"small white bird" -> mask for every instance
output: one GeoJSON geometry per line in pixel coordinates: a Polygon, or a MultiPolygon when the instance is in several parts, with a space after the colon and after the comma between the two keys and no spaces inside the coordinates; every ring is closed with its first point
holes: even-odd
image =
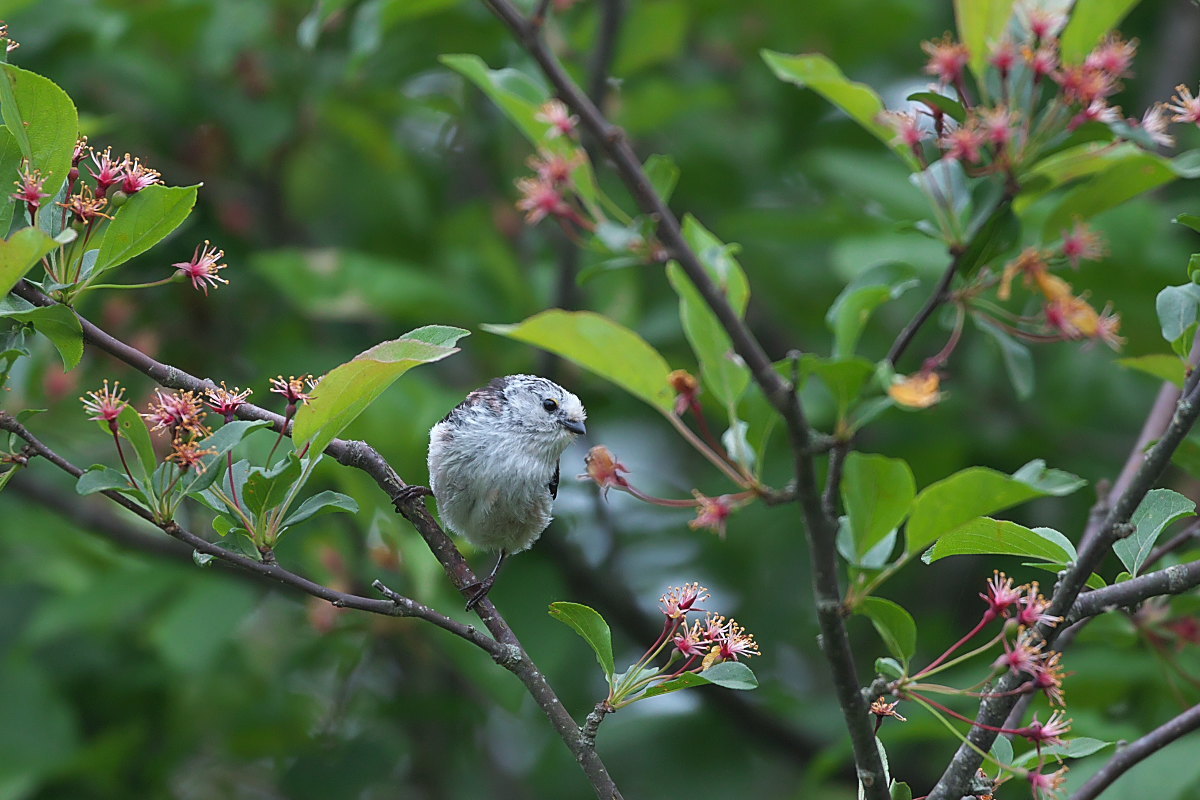
{"type": "Polygon", "coordinates": [[[444,525],[478,547],[500,552],[490,576],[474,585],[467,606],[468,611],[487,595],[506,556],[529,549],[549,524],[560,478],[559,457],[575,437],[585,433],[586,412],[579,398],[548,379],[529,375],[514,375],[498,378],[471,393],[431,430],[428,457],[430,484],[444,525]]]}

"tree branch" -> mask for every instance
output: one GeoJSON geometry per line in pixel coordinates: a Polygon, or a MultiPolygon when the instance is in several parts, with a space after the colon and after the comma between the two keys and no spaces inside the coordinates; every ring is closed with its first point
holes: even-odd
{"type": "Polygon", "coordinates": [[[1084,783],[1084,785],[1071,796],[1070,800],[1094,800],[1120,776],[1138,763],[1184,735],[1200,728],[1200,705],[1196,705],[1128,745],[1121,747],[1108,763],[1084,783]]]}
{"type": "MultiPolygon", "coordinates": [[[[1196,370],[1189,377],[1171,420],[1159,440],[1145,457],[1126,488],[1113,503],[1097,534],[1080,548],[1078,557],[1055,587],[1047,613],[1065,617],[1073,607],[1087,579],[1126,527],[1133,512],[1149,490],[1162,475],[1172,454],[1200,416],[1200,370],[1196,370]]],[[[994,691],[994,696],[983,699],[966,742],[959,747],[944,773],[928,796],[928,800],[957,800],[963,795],[982,759],[980,753],[989,751],[997,733],[982,726],[998,727],[1017,703],[1016,695],[1006,695],[1026,679],[1009,673],[1000,680],[994,691]]],[[[1035,631],[1050,647],[1062,630],[1040,624],[1035,631]]]]}
{"type": "MultiPolygon", "coordinates": [[[[609,800],[622,797],[595,750],[581,747],[578,727],[541,672],[525,652],[514,632],[486,597],[474,609],[497,644],[505,646],[502,659],[492,656],[521,680],[584,771],[598,797],[609,800]]],[[[340,463],[366,472],[396,505],[398,511],[413,525],[460,591],[476,582],[476,576],[454,544],[433,518],[420,496],[404,497],[401,490],[408,486],[379,452],[364,442],[334,439],[324,451],[340,463]]],[[[212,381],[200,379],[170,365],[163,364],[110,335],[76,313],[82,327],[85,340],[170,388],[200,392],[216,386],[212,381]]],[[[345,607],[380,613],[395,603],[340,594],[324,595],[332,590],[287,572],[276,565],[268,565],[221,549],[197,536],[194,542],[164,527],[165,531],[204,553],[213,555],[264,576],[287,582],[322,599],[347,601],[345,607]]],[[[406,615],[419,616],[446,628],[437,618],[422,616],[426,611],[462,629],[445,628],[471,639],[482,635],[472,626],[464,626],[417,603],[410,608],[395,607],[406,615]]],[[[239,418],[268,420],[277,431],[284,427],[284,417],[246,402],[238,410],[239,418]]],[[[12,290],[26,300],[42,307],[55,302],[25,280],[12,290]]],[[[104,493],[115,501],[144,517],[148,512],[118,493],[104,493]]],[[[46,447],[45,457],[77,477],[81,472],[46,447]]],[[[12,425],[25,430],[14,418],[0,411],[0,427],[17,432],[12,425]]]]}
{"type": "Polygon", "coordinates": [[[1081,594],[1072,606],[1063,624],[1069,625],[1116,608],[1128,607],[1153,597],[1178,594],[1200,585],[1200,560],[1184,564],[1175,565],[1120,583],[1081,594]]]}
{"type": "Polygon", "coordinates": [[[641,210],[656,222],[658,237],[672,259],[676,260],[730,337],[732,344],[768,400],[784,420],[794,458],[797,492],[807,529],[813,569],[813,588],[821,634],[822,649],[828,662],[847,729],[850,734],[857,770],[868,800],[887,800],[888,790],[866,703],[861,696],[852,652],[844,623],[835,547],[836,522],[825,515],[810,448],[810,430],[795,386],[782,378],[761,345],[684,238],[678,219],[652,186],[623,130],[611,124],[569,75],[541,38],[539,26],[526,19],[510,0],[482,0],[504,22],[545,74],[557,95],[580,117],[581,123],[607,153],[617,173],[641,210]]]}
{"type": "Polygon", "coordinates": [[[949,288],[959,268],[965,250],[959,250],[953,257],[935,288],[922,307],[913,318],[902,330],[893,343],[887,355],[887,360],[893,367],[906,350],[920,329],[943,303],[950,298],[949,288]]]}

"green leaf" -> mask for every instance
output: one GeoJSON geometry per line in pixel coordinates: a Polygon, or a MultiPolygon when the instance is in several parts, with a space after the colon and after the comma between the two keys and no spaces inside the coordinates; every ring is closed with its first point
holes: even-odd
{"type": "Polygon", "coordinates": [[[871,269],[856,278],[843,289],[826,313],[825,322],[834,334],[833,356],[839,358],[853,355],[860,336],[873,311],[882,304],[899,297],[910,289],[919,284],[911,267],[902,264],[890,263],[871,269]]]}
{"type": "Polygon", "coordinates": [[[1073,544],[1062,534],[1052,529],[1042,527],[1031,529],[1010,521],[979,517],[940,537],[932,547],[921,556],[924,563],[931,563],[947,556],[979,554],[1025,556],[1053,562],[1068,563],[1073,562],[1077,555],[1073,544]]]}
{"type": "Polygon", "coordinates": [[[699,363],[703,384],[725,408],[736,405],[750,382],[749,369],[733,351],[731,340],[711,310],[678,264],[672,261],[667,267],[668,280],[679,297],[679,312],[685,334],[699,363]]]}
{"type": "Polygon", "coordinates": [[[562,601],[550,603],[549,612],[552,617],[572,628],[583,638],[594,651],[607,680],[611,681],[615,669],[610,627],[600,614],[586,605],[562,601]]]}
{"type": "Polygon", "coordinates": [[[670,369],[661,355],[636,333],[595,312],[549,309],[516,324],[504,325],[494,324],[481,326],[484,330],[531,344],[561,356],[622,388],[665,414],[672,413],[674,396],[668,381],[670,369]]]}
{"type": "Polygon", "coordinates": [[[930,107],[938,109],[957,122],[962,123],[966,121],[966,110],[960,102],[948,96],[931,91],[924,91],[911,94],[905,99],[910,102],[918,102],[930,107]]]}
{"type": "Polygon", "coordinates": [[[78,113],[69,96],[59,87],[47,78],[9,64],[0,64],[5,80],[0,80],[0,114],[24,157],[30,160],[31,168],[39,169],[46,180],[45,191],[53,196],[66,180],[79,131],[78,113]]]}
{"type": "Polygon", "coordinates": [[[1138,150],[1122,158],[1113,160],[1105,170],[1094,175],[1070,189],[1046,219],[1043,228],[1043,238],[1047,241],[1058,239],[1062,231],[1070,227],[1075,218],[1087,219],[1101,212],[1117,206],[1140,194],[1187,175],[1190,170],[1187,160],[1169,159],[1153,153],[1138,150]]]}
{"type": "MultiPolygon", "coordinates": [[[[1079,758],[1094,754],[1117,743],[1086,737],[1079,737],[1067,741],[1062,745],[1043,746],[1040,750],[1040,756],[1066,758],[1079,758]]],[[[1039,757],[1039,752],[1036,748],[1023,754],[1011,762],[1015,767],[1029,762],[1039,757]]]]}
{"type": "Polygon", "coordinates": [[[671,157],[659,154],[654,154],[648,157],[643,167],[651,186],[664,202],[668,202],[678,182],[680,174],[680,169],[671,157]]]}
{"type": "Polygon", "coordinates": [[[858,396],[867,380],[875,371],[875,365],[865,359],[857,357],[834,359],[827,359],[807,353],[800,360],[800,372],[802,381],[813,374],[820,379],[833,396],[837,406],[839,418],[844,418],[847,410],[858,396]]]}
{"type": "Polygon", "coordinates": [[[993,43],[1000,40],[1011,16],[1014,0],[954,0],[954,7],[960,41],[967,46],[970,55],[968,64],[980,83],[987,69],[987,58],[993,43]]]}
{"type": "Polygon", "coordinates": [[[912,790],[908,784],[904,782],[894,782],[890,787],[890,800],[913,800],[913,795],[912,790]]]}
{"type": "Polygon", "coordinates": [[[884,677],[895,679],[902,678],[905,674],[905,670],[899,662],[892,658],[878,658],[875,662],[875,670],[876,674],[884,677]]]}
{"type": "Polygon", "coordinates": [[[911,470],[904,460],[851,451],[846,458],[841,486],[841,496],[847,513],[855,553],[860,560],[900,524],[907,514],[915,496],[915,482],[911,470]]]}
{"type": "MultiPolygon", "coordinates": [[[[1072,564],[1069,562],[1042,562],[1022,562],[1022,565],[1041,570],[1047,572],[1056,574],[1068,568],[1072,564]]],[[[1098,589],[1107,587],[1107,582],[1099,575],[1092,573],[1086,581],[1086,586],[1092,589],[1098,589]]]]}
{"type": "Polygon", "coordinates": [[[711,684],[734,690],[751,690],[757,688],[758,682],[751,669],[744,663],[731,661],[717,663],[700,673],[686,673],[678,678],[656,685],[646,690],[644,697],[658,696],[682,689],[711,684]]]}
{"type": "Polygon", "coordinates": [[[7,294],[24,276],[36,264],[59,245],[56,241],[39,228],[27,227],[16,232],[6,240],[0,240],[0,296],[7,294]]]}
{"type": "Polygon", "coordinates": [[[184,489],[185,493],[197,493],[209,487],[221,472],[221,465],[227,453],[243,441],[246,436],[255,430],[268,427],[270,423],[264,420],[235,420],[225,424],[203,442],[203,448],[214,451],[202,458],[200,470],[195,473],[184,489]]]}
{"type": "Polygon", "coordinates": [[[1013,749],[1010,740],[1005,736],[997,736],[990,751],[990,755],[997,761],[1003,764],[1011,764],[1013,759],[1013,749]]]}
{"type": "Polygon", "coordinates": [[[19,299],[11,295],[9,298],[0,297],[0,317],[31,324],[40,333],[49,339],[58,351],[67,370],[72,369],[78,364],[83,352],[82,328],[79,319],[71,308],[58,304],[42,307],[36,307],[21,300],[18,304],[10,301],[19,299]]]}
{"type": "Polygon", "coordinates": [[[1063,64],[1073,65],[1082,62],[1090,50],[1112,29],[1119,25],[1129,11],[1138,4],[1139,0],[1075,0],[1069,21],[1063,30],[1060,44],[1063,64]]]}
{"type": "Polygon", "coordinates": [[[1034,385],[1034,367],[1031,353],[1028,347],[981,315],[972,315],[975,324],[995,342],[999,350],[1004,367],[1018,399],[1025,400],[1032,396],[1034,385]]]}
{"type": "Polygon", "coordinates": [[[1166,341],[1173,343],[1184,336],[1197,319],[1197,307],[1200,302],[1200,286],[1191,283],[1178,286],[1168,286],[1161,290],[1156,297],[1156,310],[1160,323],[1162,335],[1166,341]]]}
{"type": "Polygon", "coordinates": [[[301,477],[303,464],[294,451],[290,452],[271,469],[251,468],[242,490],[242,500],[247,511],[256,516],[260,515],[266,510],[274,508],[283,502],[289,488],[301,477]]]}
{"type": "Polygon", "coordinates": [[[866,597],[855,610],[869,618],[891,654],[906,666],[915,651],[916,633],[916,625],[911,615],[901,606],[887,599],[876,597],[866,597]]]}
{"type": "Polygon", "coordinates": [[[97,276],[148,250],[176,229],[190,214],[196,202],[199,185],[177,188],[154,183],[133,195],[122,205],[106,228],[92,274],[97,276]]]}
{"type": "Polygon", "coordinates": [[[1172,383],[1182,388],[1186,376],[1187,366],[1185,362],[1177,356],[1170,354],[1149,354],[1141,356],[1117,359],[1116,363],[1121,366],[1150,375],[1160,380],[1172,383]]]}
{"type": "Polygon", "coordinates": [[[1087,480],[1065,471],[1046,467],[1044,460],[1040,459],[1034,459],[1024,465],[1014,472],[1012,478],[1017,481],[1024,483],[1045,494],[1059,497],[1071,494],[1087,485],[1087,480]]]}
{"type": "Polygon", "coordinates": [[[903,159],[910,169],[919,170],[915,157],[907,147],[897,142],[895,132],[879,118],[884,108],[882,101],[876,92],[866,85],[848,80],[835,63],[825,56],[817,54],[803,55],[788,55],[764,49],[760,54],[778,78],[804,88],[810,88],[846,113],[867,131],[877,138],[903,159]]]}
{"type": "Polygon", "coordinates": [[[308,442],[312,453],[319,453],[396,380],[414,366],[438,361],[459,351],[453,345],[460,338],[469,334],[467,330],[445,326],[427,326],[409,332],[400,338],[378,344],[347,362],[335,368],[323,377],[309,400],[297,411],[292,435],[298,449],[308,442]]]}
{"type": "MultiPolygon", "coordinates": [[[[122,437],[131,443],[146,479],[149,480],[157,465],[157,460],[149,430],[144,419],[132,405],[128,405],[121,410],[117,420],[119,432],[122,437]]],[[[100,421],[99,425],[107,432],[107,424],[100,421]]]]}
{"type": "Polygon", "coordinates": [[[1175,223],[1183,225],[1200,234],[1200,215],[1190,214],[1184,214],[1180,214],[1173,220],[1175,223]]]}
{"type": "Polygon", "coordinates": [[[103,465],[93,465],[76,480],[76,492],[81,495],[89,495],[103,491],[112,490],[128,493],[134,493],[138,490],[130,484],[130,480],[124,473],[103,465]]]}
{"type": "Polygon", "coordinates": [[[1187,497],[1168,489],[1154,489],[1149,491],[1130,518],[1130,523],[1136,526],[1135,533],[1114,543],[1113,550],[1133,577],[1137,575],[1162,532],[1167,526],[1182,518],[1196,515],[1196,504],[1187,497]]]}
{"type": "Polygon", "coordinates": [[[300,523],[320,514],[341,511],[345,511],[352,514],[357,514],[359,510],[357,502],[352,498],[342,493],[326,490],[308,498],[282,522],[281,528],[286,528],[300,523]]]}
{"type": "MultiPolygon", "coordinates": [[[[6,126],[0,126],[0,175],[16,177],[22,164],[23,156],[17,141],[6,126]]],[[[8,231],[17,205],[10,197],[0,198],[0,235],[8,231]]]]}
{"type": "Polygon", "coordinates": [[[985,467],[972,467],[956,473],[923,489],[915,498],[906,530],[908,552],[918,552],[940,537],[979,517],[994,513],[1048,493],[1021,481],[985,467]]]}

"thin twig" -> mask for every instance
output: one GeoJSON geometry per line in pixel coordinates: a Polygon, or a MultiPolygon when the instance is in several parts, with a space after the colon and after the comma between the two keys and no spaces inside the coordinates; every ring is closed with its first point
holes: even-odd
{"type": "Polygon", "coordinates": [[[960,250],[953,257],[933,291],[919,311],[902,330],[890,348],[887,357],[888,362],[894,367],[913,340],[920,329],[943,303],[949,300],[950,296],[949,288],[960,266],[965,251],[960,250]]]}
{"type": "Polygon", "coordinates": [[[1164,747],[1185,735],[1200,728],[1200,705],[1196,705],[1131,743],[1120,748],[1115,755],[1078,790],[1070,796],[1070,800],[1094,800],[1120,776],[1129,769],[1164,747]]]}
{"type": "Polygon", "coordinates": [[[1200,560],[1184,564],[1175,565],[1116,584],[1081,594],[1071,607],[1064,624],[1069,625],[1112,609],[1131,606],[1153,597],[1179,594],[1200,585],[1200,560]]]}

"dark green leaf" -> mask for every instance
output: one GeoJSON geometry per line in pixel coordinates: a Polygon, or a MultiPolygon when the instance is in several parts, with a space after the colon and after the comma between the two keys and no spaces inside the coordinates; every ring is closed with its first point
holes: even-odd
{"type": "Polygon", "coordinates": [[[890,788],[890,800],[913,800],[913,795],[912,790],[906,782],[894,782],[890,788]]]}
{"type": "Polygon", "coordinates": [[[176,187],[154,184],[131,196],[119,209],[105,230],[92,274],[97,276],[148,250],[176,229],[190,214],[196,202],[199,186],[176,187]]]}
{"type": "Polygon", "coordinates": [[[1200,233],[1200,215],[1190,214],[1180,214],[1173,220],[1178,224],[1184,225],[1189,228],[1198,233],[1200,233]]]}
{"type": "Polygon", "coordinates": [[[9,64],[1,64],[6,80],[0,80],[0,113],[8,130],[12,135],[23,156],[30,160],[31,168],[40,170],[46,179],[45,190],[53,196],[66,180],[79,130],[78,115],[73,102],[63,90],[47,78],[9,64]]]}
{"type": "Polygon", "coordinates": [[[906,99],[907,101],[921,103],[933,109],[938,109],[957,122],[962,123],[966,121],[966,111],[960,102],[950,97],[930,91],[923,91],[910,94],[906,99]]]}
{"type": "Polygon", "coordinates": [[[282,522],[281,528],[293,526],[320,514],[344,511],[354,514],[358,513],[359,507],[354,499],[342,493],[326,490],[308,498],[282,522]]]}
{"type": "Polygon", "coordinates": [[[319,453],[392,384],[412,367],[440,360],[459,351],[453,344],[468,332],[462,329],[443,326],[428,326],[410,332],[403,337],[376,345],[326,374],[312,393],[309,401],[296,414],[292,436],[298,448],[308,445],[314,454],[319,453]]]}
{"type": "Polygon", "coordinates": [[[261,515],[264,511],[275,507],[282,503],[289,488],[301,477],[302,467],[301,461],[293,451],[271,469],[251,468],[242,491],[242,500],[248,512],[256,516],[261,515]]]}
{"type": "MultiPolygon", "coordinates": [[[[132,445],[138,461],[141,465],[144,477],[148,480],[156,468],[157,460],[149,431],[144,419],[132,405],[128,405],[120,411],[117,421],[120,435],[132,445]]],[[[99,423],[102,427],[107,434],[107,424],[99,423]]]]}
{"type": "Polygon", "coordinates": [[[1160,488],[1149,491],[1129,520],[1137,528],[1133,534],[1116,542],[1113,546],[1114,551],[1131,574],[1137,575],[1162,532],[1167,526],[1182,518],[1195,515],[1196,503],[1175,491],[1160,488]]]}
{"type": "Polygon", "coordinates": [[[139,493],[131,484],[129,478],[123,473],[103,465],[93,465],[76,480],[76,492],[81,495],[87,495],[108,490],[114,490],[130,494],[139,493]]]}
{"type": "Polygon", "coordinates": [[[671,413],[675,400],[668,378],[670,369],[661,355],[636,333],[601,315],[585,311],[576,312],[552,309],[532,316],[520,323],[508,325],[482,325],[484,330],[531,344],[559,355],[611,382],[666,414],[671,413]]]}
{"type": "Polygon", "coordinates": [[[1116,363],[1123,367],[1129,368],[1152,376],[1160,380],[1170,382],[1182,388],[1186,375],[1187,366],[1183,360],[1173,354],[1149,354],[1142,356],[1118,359],[1116,363]]]}
{"type": "Polygon", "coordinates": [[[1072,543],[1059,532],[1048,528],[1030,529],[1011,521],[980,517],[940,537],[932,547],[921,556],[926,564],[948,556],[970,554],[1015,555],[1036,558],[1051,562],[1066,563],[1075,561],[1076,552],[1072,543]]]}
{"type": "Polygon", "coordinates": [[[550,604],[549,612],[551,616],[575,630],[588,644],[594,651],[607,679],[611,681],[615,669],[610,628],[601,615],[593,609],[583,604],[559,601],[550,604]]]}
{"type": "Polygon", "coordinates": [[[911,169],[919,169],[914,154],[904,145],[896,141],[895,131],[879,119],[884,107],[879,95],[870,86],[848,80],[835,63],[821,54],[791,55],[764,50],[760,54],[778,78],[804,88],[810,88],[843,111],[902,158],[911,169]]]}
{"type": "Polygon", "coordinates": [[[0,317],[31,324],[39,333],[47,337],[58,351],[66,369],[71,370],[78,364],[83,352],[82,326],[77,316],[69,307],[57,304],[43,307],[35,307],[23,301],[19,303],[6,302],[0,310],[0,317]]]}
{"type": "Polygon", "coordinates": [[[1046,493],[1021,481],[987,468],[971,466],[927,487],[919,493],[914,501],[906,531],[908,553],[921,550],[940,537],[979,517],[1000,511],[1046,493]]]}
{"type": "Polygon", "coordinates": [[[841,495],[848,517],[856,555],[861,559],[890,533],[895,530],[907,515],[915,495],[915,483],[911,470],[904,460],[851,451],[846,458],[841,486],[841,495]]]}
{"type": "Polygon", "coordinates": [[[915,651],[916,626],[912,616],[901,606],[887,599],[876,597],[866,597],[855,610],[870,619],[890,653],[906,666],[915,651]]]}

